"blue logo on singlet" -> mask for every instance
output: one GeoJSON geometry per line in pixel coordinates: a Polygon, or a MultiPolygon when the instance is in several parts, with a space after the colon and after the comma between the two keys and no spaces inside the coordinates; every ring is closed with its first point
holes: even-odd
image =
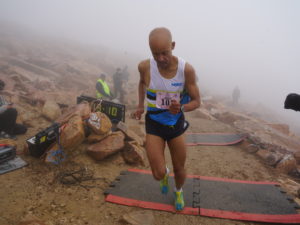
{"type": "Polygon", "coordinates": [[[173,83],[170,85],[175,86],[182,86],[184,84],[182,83],[173,83]]]}

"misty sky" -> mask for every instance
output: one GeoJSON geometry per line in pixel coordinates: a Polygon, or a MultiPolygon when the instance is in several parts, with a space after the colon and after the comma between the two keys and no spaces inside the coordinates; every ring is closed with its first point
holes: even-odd
{"type": "Polygon", "coordinates": [[[180,0],[79,0],[0,0],[0,20],[16,22],[49,35],[57,37],[63,37],[76,40],[88,44],[99,44],[125,52],[140,54],[141,59],[149,57],[150,53],[147,41],[149,32],[155,27],[160,26],[168,27],[171,31],[176,45],[174,54],[182,57],[192,64],[196,70],[200,82],[215,92],[224,93],[230,95],[232,90],[237,84],[240,88],[243,98],[271,106],[283,114],[293,117],[300,123],[300,114],[289,110],[283,110],[283,103],[287,94],[291,92],[300,93],[300,1],[291,0],[180,0]]]}

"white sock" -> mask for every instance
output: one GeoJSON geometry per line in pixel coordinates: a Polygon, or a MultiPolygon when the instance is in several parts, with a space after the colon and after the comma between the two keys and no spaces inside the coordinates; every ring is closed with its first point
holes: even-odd
{"type": "Polygon", "coordinates": [[[182,192],[183,191],[182,188],[178,189],[175,187],[174,188],[174,192],[182,192]]]}
{"type": "Polygon", "coordinates": [[[166,166],[166,174],[167,176],[170,172],[169,168],[166,166]]]}

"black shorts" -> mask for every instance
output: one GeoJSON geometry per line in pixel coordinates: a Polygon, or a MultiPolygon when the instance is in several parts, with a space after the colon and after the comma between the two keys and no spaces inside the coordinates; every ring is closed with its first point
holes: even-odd
{"type": "Polygon", "coordinates": [[[186,131],[189,125],[187,121],[186,122],[183,113],[182,115],[178,120],[176,124],[172,126],[165,125],[158,123],[158,122],[151,119],[148,113],[147,113],[145,117],[145,121],[146,133],[161,137],[163,140],[168,141],[181,135],[186,131]]]}

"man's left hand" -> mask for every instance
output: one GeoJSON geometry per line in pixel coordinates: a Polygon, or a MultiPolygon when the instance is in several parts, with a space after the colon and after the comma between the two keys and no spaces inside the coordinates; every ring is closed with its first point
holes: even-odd
{"type": "Polygon", "coordinates": [[[171,100],[171,104],[169,108],[170,113],[174,114],[178,114],[181,110],[180,107],[181,107],[180,103],[175,100],[171,100]]]}

